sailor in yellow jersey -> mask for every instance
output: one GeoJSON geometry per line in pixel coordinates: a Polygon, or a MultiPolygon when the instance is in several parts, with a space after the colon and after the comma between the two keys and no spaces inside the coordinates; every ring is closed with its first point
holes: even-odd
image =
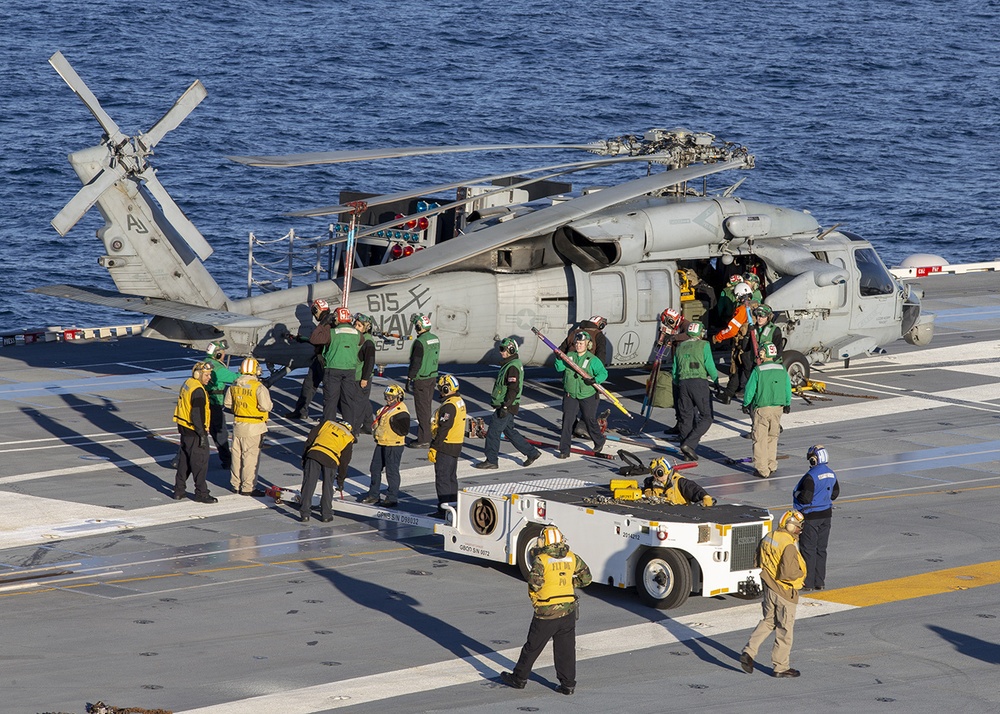
{"type": "Polygon", "coordinates": [[[240,376],[235,384],[229,386],[224,397],[224,406],[234,414],[233,442],[231,453],[231,488],[235,493],[257,497],[264,496],[266,492],[257,486],[259,456],[266,432],[269,415],[273,407],[268,388],[259,380],[260,368],[257,359],[250,357],[243,359],[240,368],[240,376]]]}
{"type": "Polygon", "coordinates": [[[560,684],[556,691],[565,695],[573,695],[576,685],[575,627],[578,616],[578,606],[575,588],[588,586],[593,580],[588,566],[580,557],[572,553],[561,532],[555,525],[544,527],[537,539],[537,547],[530,552],[534,562],[528,578],[528,589],[534,612],[527,638],[513,672],[502,672],[499,679],[512,688],[523,689],[531,673],[532,667],[548,641],[552,639],[555,670],[560,684]]]}
{"type": "Polygon", "coordinates": [[[209,493],[206,479],[207,475],[209,455],[208,435],[210,418],[206,386],[210,381],[213,369],[209,362],[197,362],[192,369],[192,376],[185,381],[181,388],[173,418],[178,425],[180,441],[173,498],[181,501],[185,496],[187,478],[189,474],[193,477],[195,488],[194,501],[209,504],[219,501],[209,493]]]}
{"type": "Polygon", "coordinates": [[[805,517],[799,511],[789,510],[781,518],[776,526],[759,543],[758,556],[763,586],[763,616],[751,635],[747,644],[743,649],[740,660],[743,670],[748,673],[754,672],[755,658],[760,647],[771,632],[775,632],[775,640],[772,652],[773,676],[780,678],[792,678],[800,676],[800,672],[789,667],[790,653],[793,641],[793,629],[799,595],[806,576],[806,565],[798,549],[797,543],[805,517]]]}
{"type": "Polygon", "coordinates": [[[362,503],[377,504],[387,507],[395,507],[397,503],[401,479],[400,464],[406,438],[410,428],[410,416],[404,401],[404,390],[399,386],[391,383],[384,391],[385,405],[375,415],[371,429],[376,444],[370,465],[371,481],[368,493],[360,499],[362,503]],[[380,500],[381,478],[384,469],[388,488],[385,500],[380,500]]]}
{"type": "Polygon", "coordinates": [[[303,472],[303,480],[301,489],[300,520],[307,523],[310,519],[313,494],[318,481],[322,478],[321,511],[321,521],[330,522],[333,518],[332,506],[335,472],[340,462],[343,451],[355,442],[350,423],[343,421],[323,420],[311,430],[305,442],[302,460],[303,472]]]}
{"type": "Polygon", "coordinates": [[[467,407],[459,392],[459,383],[453,375],[443,373],[438,379],[438,388],[442,403],[433,417],[431,427],[432,437],[428,452],[428,460],[435,465],[435,485],[438,501],[438,508],[429,515],[443,520],[446,515],[442,504],[457,502],[458,483],[457,467],[464,440],[467,407]]]}

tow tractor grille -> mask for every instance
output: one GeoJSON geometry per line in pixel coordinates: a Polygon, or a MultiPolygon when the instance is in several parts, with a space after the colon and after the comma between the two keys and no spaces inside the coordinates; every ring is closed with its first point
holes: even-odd
{"type": "Polygon", "coordinates": [[[746,570],[754,568],[755,556],[758,544],[763,535],[761,524],[751,524],[753,525],[733,526],[732,531],[731,547],[732,551],[730,560],[732,572],[746,570]]]}

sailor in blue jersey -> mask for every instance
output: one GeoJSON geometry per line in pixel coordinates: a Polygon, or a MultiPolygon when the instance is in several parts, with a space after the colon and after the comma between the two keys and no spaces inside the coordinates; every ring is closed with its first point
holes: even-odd
{"type": "Polygon", "coordinates": [[[807,457],[810,467],[793,491],[793,507],[805,516],[799,543],[801,553],[807,565],[807,572],[803,590],[824,590],[827,558],[827,548],[831,529],[833,501],[839,497],[840,489],[836,474],[828,465],[829,456],[826,448],[821,445],[814,445],[807,450],[807,457]]]}

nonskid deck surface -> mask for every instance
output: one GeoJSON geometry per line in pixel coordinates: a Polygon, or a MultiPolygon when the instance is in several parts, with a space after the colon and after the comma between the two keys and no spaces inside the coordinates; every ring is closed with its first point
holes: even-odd
{"type": "MultiPolygon", "coordinates": [[[[775,706],[878,708],[893,711],[993,711],[1000,701],[994,682],[1000,618],[995,514],[1000,475],[1000,287],[992,273],[925,278],[925,306],[938,314],[935,341],[923,349],[897,342],[883,355],[817,368],[813,375],[833,391],[879,398],[796,401],[783,423],[778,473],[767,480],[755,479],[750,464],[728,466],[724,459],[750,456],[746,419],[736,404],[716,406],[716,422],[702,443],[698,468],[686,470],[729,510],[738,502],[779,514],[790,505],[791,490],[806,468],[804,452],[814,442],[828,446],[843,490],[835,510],[826,591],[810,594],[800,605],[791,664],[804,672],[798,681],[772,680],[765,650],[752,677],[739,670],[738,655],[759,615],[759,604],[731,598],[692,598],[676,611],[646,609],[632,592],[594,585],[581,593],[578,690],[572,699],[554,694],[555,676],[544,655],[527,690],[511,691],[494,680],[517,656],[531,613],[516,569],[443,554],[440,539],[424,528],[338,515],[331,524],[297,522],[297,507],[228,493],[229,478],[213,454],[209,480],[218,505],[171,501],[176,432],[170,419],[178,388],[199,355],[147,339],[0,348],[0,594],[6,610],[2,675],[6,710],[83,712],[86,701],[190,712],[280,712],[379,711],[402,706],[412,711],[611,710],[659,712],[669,708],[773,710],[775,706]]],[[[461,486],[559,478],[607,485],[621,463],[575,456],[562,462],[549,448],[529,469],[519,468],[523,457],[504,442],[498,471],[476,471],[484,442],[468,441],[459,469],[461,486]]],[[[311,423],[273,419],[260,471],[265,483],[298,488],[302,442],[311,423]]],[[[556,374],[530,369],[519,423],[530,438],[553,444],[559,420],[556,374]]],[[[433,508],[433,469],[422,450],[405,450],[402,509],[423,514],[433,508]]],[[[471,413],[485,415],[494,371],[483,366],[457,369],[471,413]]],[[[612,387],[634,414],[641,404],[644,372],[625,371],[612,374],[612,387]]],[[[366,492],[372,441],[363,436],[355,452],[346,499],[366,492]]],[[[298,379],[284,379],[272,392],[280,411],[293,405],[298,379]]],[[[674,419],[657,408],[645,432],[656,435],[674,419]]],[[[612,415],[611,428],[636,427],[621,415],[612,415]]],[[[372,392],[402,374],[390,368],[372,392]]],[[[625,445],[646,460],[663,454],[625,445]]]]}

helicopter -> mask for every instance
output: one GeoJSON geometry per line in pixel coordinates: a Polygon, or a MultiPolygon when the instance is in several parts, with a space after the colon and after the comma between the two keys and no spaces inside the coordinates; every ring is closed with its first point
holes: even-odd
{"type": "Polygon", "coordinates": [[[645,365],[655,349],[661,311],[670,306],[697,320],[707,307],[693,297],[688,278],[711,266],[721,276],[736,267],[755,269],[785,337],[784,362],[796,383],[808,379],[810,366],[872,352],[899,338],[922,346],[933,337],[933,315],[921,314],[919,293],[891,275],[870,243],[851,232],[822,227],[812,214],[734,196],[742,180],[715,194],[693,188],[695,182],[725,171],[754,168],[754,156],[742,145],[718,141],[712,134],[660,129],[583,144],[451,146],[327,152],[271,157],[229,157],[248,166],[288,167],[469,151],[548,149],[589,152],[597,157],[408,191],[292,213],[299,216],[355,215],[378,206],[457,189],[459,198],[417,214],[395,215],[385,225],[352,225],[348,244],[427,216],[459,215],[452,235],[400,259],[347,268],[343,277],[237,299],[228,297],[204,266],[212,248],[159,181],[150,162],[154,146],[208,95],[197,79],[147,133],[126,136],[59,51],[48,61],[86,105],[105,131],[101,144],[70,154],[69,161],[84,185],[51,222],[63,236],[95,205],[106,222],[97,234],[107,252],[97,259],[114,280],[119,292],[69,285],[35,287],[37,293],[152,315],[143,335],[201,349],[224,338],[233,355],[252,355],[275,370],[308,366],[313,348],[288,340],[290,334],[311,330],[310,303],[318,297],[374,318],[378,364],[402,363],[412,313],[429,314],[441,343],[441,363],[496,363],[500,339],[511,335],[521,343],[520,357],[527,366],[551,362],[552,352],[532,335],[532,328],[560,336],[590,315],[604,316],[609,354],[600,356],[611,366],[645,365]],[[574,172],[629,162],[645,163],[646,175],[594,190],[554,193],[530,190],[574,172]],[[475,191],[464,190],[488,181],[494,183],[475,191]]]}

